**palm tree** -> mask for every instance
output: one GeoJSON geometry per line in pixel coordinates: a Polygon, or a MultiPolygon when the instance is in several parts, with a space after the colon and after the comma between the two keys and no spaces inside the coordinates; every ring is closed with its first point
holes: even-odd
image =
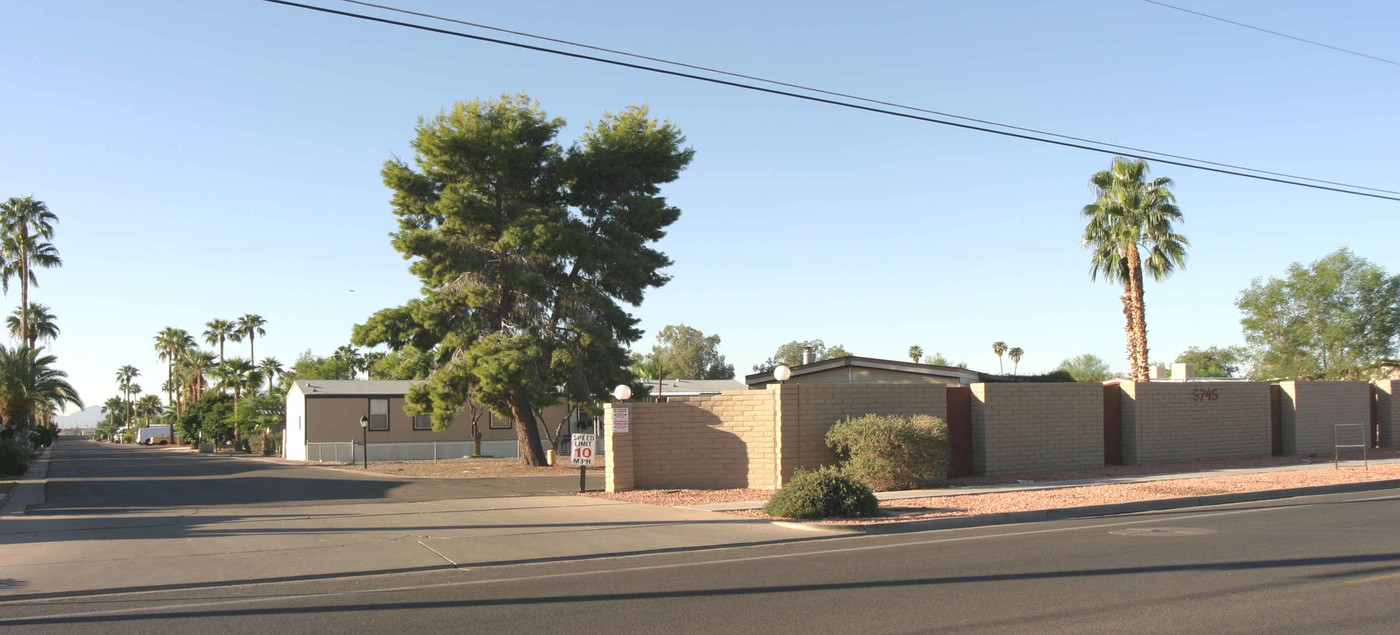
{"type": "Polygon", "coordinates": [[[220,319],[215,319],[206,323],[206,329],[203,333],[206,343],[212,346],[216,344],[219,346],[219,362],[223,362],[225,358],[225,342],[228,338],[239,342],[237,326],[234,322],[220,319]]]}
{"type": "Polygon", "coordinates": [[[1111,169],[1095,174],[1089,181],[1097,199],[1082,209],[1081,215],[1087,222],[1082,241],[1091,252],[1091,279],[1097,280],[1101,274],[1107,282],[1124,285],[1122,301],[1126,318],[1127,348],[1133,381],[1148,380],[1148,350],[1146,337],[1143,264],[1158,282],[1168,276],[1178,267],[1184,267],[1189,240],[1173,231],[1173,222],[1183,219],[1170,188],[1174,184],[1167,177],[1147,181],[1149,169],[1145,161],[1115,157],[1111,169]]]}
{"type": "Polygon", "coordinates": [[[52,341],[61,333],[56,323],[56,319],[47,306],[40,304],[30,304],[28,314],[28,331],[21,340],[21,335],[25,319],[18,307],[6,320],[7,326],[11,336],[26,343],[30,348],[34,348],[38,340],[52,341]]]}
{"type": "Polygon", "coordinates": [[[273,390],[273,383],[275,376],[280,375],[284,372],[284,367],[275,357],[269,357],[264,359],[259,363],[258,368],[267,379],[269,395],[273,390]]]}
{"type": "Polygon", "coordinates": [[[154,394],[143,396],[135,403],[135,410],[137,417],[143,421],[143,427],[151,425],[151,420],[161,414],[164,409],[159,397],[154,394]]]}
{"type": "Polygon", "coordinates": [[[116,373],[116,377],[119,389],[123,394],[127,403],[127,409],[126,424],[130,426],[131,418],[131,407],[130,400],[132,389],[134,385],[133,380],[140,375],[140,370],[130,365],[123,365],[116,373]]]}
{"type": "Polygon", "coordinates": [[[119,418],[125,410],[125,401],[120,397],[111,397],[104,402],[101,410],[102,414],[107,415],[107,426],[103,427],[110,427],[113,434],[120,427],[119,418]]]}
{"type": "Polygon", "coordinates": [[[918,363],[923,354],[923,351],[920,346],[916,345],[910,347],[907,354],[911,359],[914,363],[918,363]]]}
{"type": "Polygon", "coordinates": [[[67,373],[52,367],[57,358],[51,355],[40,355],[37,350],[21,346],[10,350],[0,345],[0,416],[5,427],[13,427],[17,433],[28,430],[33,415],[44,403],[60,411],[65,404],[72,404],[79,408],[83,407],[82,401],[77,392],[66,379],[67,373]]]}
{"type": "Polygon", "coordinates": [[[214,354],[194,348],[190,348],[182,352],[176,362],[175,371],[179,386],[184,393],[184,402],[186,406],[203,395],[208,383],[206,379],[212,375],[217,365],[214,354]]]}
{"type": "Polygon", "coordinates": [[[262,327],[267,323],[261,316],[254,314],[246,314],[235,320],[236,335],[230,337],[236,342],[240,342],[246,335],[250,344],[250,360],[256,359],[254,352],[254,345],[255,337],[260,335],[265,336],[266,332],[262,327]]]}
{"type": "Polygon", "coordinates": [[[334,358],[343,361],[348,367],[350,371],[353,380],[357,372],[365,366],[363,357],[355,347],[347,345],[342,345],[336,349],[332,356],[334,358]]]}
{"type": "Polygon", "coordinates": [[[992,348],[993,352],[998,356],[999,364],[999,373],[1004,374],[1004,367],[1002,364],[1002,356],[1007,352],[1008,346],[1004,341],[997,341],[993,343],[992,348]]]}
{"type": "Polygon", "coordinates": [[[178,385],[175,378],[175,366],[181,353],[194,348],[196,344],[195,340],[187,331],[173,327],[166,327],[155,338],[155,347],[159,359],[168,363],[168,375],[166,384],[167,396],[167,403],[175,402],[177,413],[182,412],[181,401],[178,396],[178,385]]]}
{"type": "MultiPolygon", "coordinates": [[[[28,290],[30,283],[37,284],[31,268],[36,266],[47,268],[61,266],[61,261],[54,246],[47,241],[53,238],[53,225],[57,220],[57,216],[48,210],[46,204],[31,197],[9,199],[0,206],[0,232],[4,237],[0,250],[4,254],[6,262],[0,273],[3,278],[3,287],[7,293],[9,279],[13,276],[18,277],[21,287],[21,307],[29,307],[28,290]],[[38,242],[39,238],[46,242],[38,242]]],[[[27,315],[21,315],[21,333],[29,333],[27,315]]]]}
{"type": "MultiPolygon", "coordinates": [[[[232,387],[234,398],[233,407],[236,414],[243,387],[251,384],[256,385],[262,380],[256,367],[248,360],[240,358],[232,358],[220,364],[216,369],[215,373],[225,387],[232,387]]],[[[236,424],[234,430],[234,446],[238,447],[239,436],[236,424]]]]}
{"type": "Polygon", "coordinates": [[[1018,372],[1019,361],[1022,359],[1024,351],[1019,347],[1012,347],[1007,352],[1008,357],[1013,361],[1013,374],[1017,374],[1018,372]]]}

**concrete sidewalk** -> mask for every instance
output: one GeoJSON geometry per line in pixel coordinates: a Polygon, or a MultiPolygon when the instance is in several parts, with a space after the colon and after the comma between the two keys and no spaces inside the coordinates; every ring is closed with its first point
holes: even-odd
{"type": "MultiPolygon", "coordinates": [[[[1043,490],[1103,485],[1141,483],[1159,481],[1192,479],[1242,474],[1252,474],[1321,469],[1338,469],[1334,463],[1324,462],[1312,464],[1213,470],[1095,478],[1074,480],[1036,482],[1028,481],[1006,484],[879,492],[875,495],[881,501],[1043,490]]],[[[688,506],[682,508],[706,511],[733,511],[761,509],[766,501],[747,501],[688,506]]],[[[1362,461],[1343,461],[1341,469],[1360,469],[1362,461]]],[[[1400,459],[1370,460],[1371,465],[1400,464],[1400,459]]],[[[1282,493],[1286,497],[1292,489],[1267,490],[1282,493]]],[[[1293,488],[1313,493],[1315,488],[1293,488]]],[[[1349,489],[1339,489],[1335,491],[1353,491],[1349,489]]]]}
{"type": "Polygon", "coordinates": [[[36,505],[42,505],[45,501],[45,490],[52,448],[48,448],[31,465],[26,474],[18,479],[17,486],[10,496],[0,502],[0,517],[17,514],[23,514],[26,508],[36,505]]]}

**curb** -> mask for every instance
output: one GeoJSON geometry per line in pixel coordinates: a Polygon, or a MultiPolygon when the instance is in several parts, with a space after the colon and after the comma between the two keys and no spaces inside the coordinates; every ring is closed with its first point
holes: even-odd
{"type": "Polygon", "coordinates": [[[940,518],[859,526],[860,531],[867,534],[890,534],[947,529],[976,527],[1060,520],[1219,505],[1309,496],[1400,488],[1400,479],[1386,480],[1269,490],[1162,499],[1023,512],[940,518]]]}
{"type": "Polygon", "coordinates": [[[0,506],[0,517],[14,515],[23,515],[28,507],[45,504],[46,500],[47,473],[54,448],[49,446],[43,453],[30,467],[10,496],[0,506]]]}

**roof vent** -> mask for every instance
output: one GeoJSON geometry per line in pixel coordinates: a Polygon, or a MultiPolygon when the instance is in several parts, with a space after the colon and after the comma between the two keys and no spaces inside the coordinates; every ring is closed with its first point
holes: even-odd
{"type": "Polygon", "coordinates": [[[1172,369],[1172,380],[1179,381],[1186,381],[1194,378],[1194,365],[1189,363],[1174,363],[1172,369]]]}

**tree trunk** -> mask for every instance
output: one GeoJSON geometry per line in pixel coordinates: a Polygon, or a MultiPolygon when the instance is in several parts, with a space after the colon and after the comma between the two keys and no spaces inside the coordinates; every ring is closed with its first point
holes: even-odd
{"type": "Polygon", "coordinates": [[[27,225],[20,225],[20,270],[21,296],[21,336],[27,336],[29,331],[29,308],[28,297],[29,265],[27,257],[27,225]]]}
{"type": "Polygon", "coordinates": [[[520,455],[524,466],[546,466],[546,461],[541,445],[537,421],[533,413],[525,393],[519,389],[515,389],[510,392],[510,407],[515,424],[520,455]]]}
{"type": "Polygon", "coordinates": [[[1148,380],[1146,332],[1143,301],[1143,280],[1140,256],[1136,244],[1130,244],[1125,255],[1129,269],[1129,277],[1125,296],[1125,308],[1128,315],[1128,337],[1132,379],[1139,382],[1148,380]]]}

